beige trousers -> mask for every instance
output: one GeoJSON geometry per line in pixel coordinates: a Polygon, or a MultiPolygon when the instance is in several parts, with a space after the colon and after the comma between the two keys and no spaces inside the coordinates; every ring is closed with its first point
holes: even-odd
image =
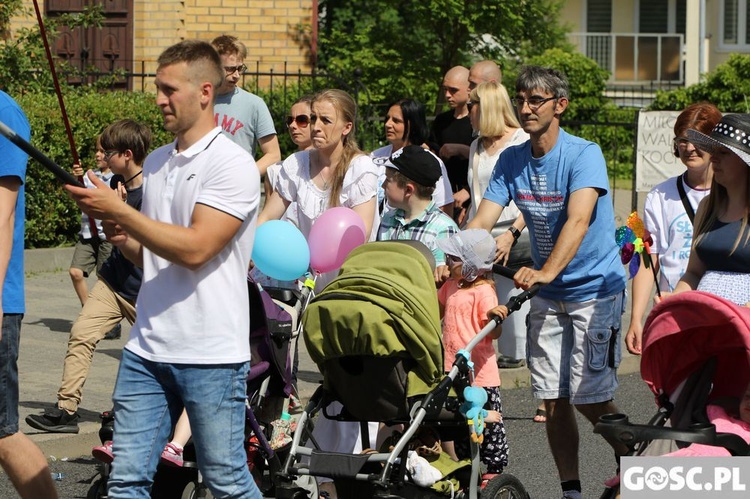
{"type": "Polygon", "coordinates": [[[65,358],[61,385],[57,395],[59,408],[72,412],[77,411],[82,397],[82,390],[89,372],[96,346],[103,337],[124,318],[132,324],[135,319],[135,309],[134,304],[115,293],[105,281],[99,279],[90,292],[87,300],[71,329],[65,358]]]}

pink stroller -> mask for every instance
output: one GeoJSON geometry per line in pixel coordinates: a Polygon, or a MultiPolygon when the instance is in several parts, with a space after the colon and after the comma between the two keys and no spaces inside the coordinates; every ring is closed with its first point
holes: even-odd
{"type": "MultiPolygon", "coordinates": [[[[724,447],[733,455],[750,455],[747,443],[736,434],[718,433],[706,414],[706,406],[709,402],[726,397],[741,399],[750,379],[750,308],[742,307],[709,293],[694,291],[668,298],[654,307],[645,324],[641,365],[641,376],[655,395],[658,411],[648,425],[633,425],[623,413],[603,416],[595,428],[595,432],[624,443],[631,449],[631,456],[660,456],[695,443],[724,447]]],[[[618,489],[607,488],[601,498],[617,497],[618,489]]]]}

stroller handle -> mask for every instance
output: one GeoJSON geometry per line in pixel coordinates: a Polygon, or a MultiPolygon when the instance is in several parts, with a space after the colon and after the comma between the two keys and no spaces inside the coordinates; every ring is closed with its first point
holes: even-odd
{"type": "Polygon", "coordinates": [[[512,280],[516,272],[512,269],[506,266],[498,264],[493,264],[493,273],[495,273],[512,280]]]}
{"type": "MultiPolygon", "coordinates": [[[[509,313],[519,310],[523,303],[538,293],[541,287],[541,284],[534,284],[526,290],[518,294],[511,297],[506,305],[508,309],[509,313]]],[[[509,279],[513,280],[516,271],[508,267],[498,264],[493,264],[493,273],[498,274],[509,279]]],[[[496,316],[492,319],[496,325],[502,324],[502,319],[496,316]]]]}

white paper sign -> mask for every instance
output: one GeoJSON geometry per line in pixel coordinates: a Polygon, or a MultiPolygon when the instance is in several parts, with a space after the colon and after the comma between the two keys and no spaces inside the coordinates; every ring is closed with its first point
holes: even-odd
{"type": "Polygon", "coordinates": [[[680,111],[641,111],[638,116],[636,167],[636,192],[648,192],[655,186],[665,180],[684,172],[686,166],[674,155],[672,141],[674,137],[674,123],[680,111]]]}

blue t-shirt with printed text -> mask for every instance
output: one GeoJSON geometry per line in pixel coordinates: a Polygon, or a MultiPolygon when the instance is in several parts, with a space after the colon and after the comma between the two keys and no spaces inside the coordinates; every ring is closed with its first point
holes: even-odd
{"type": "Polygon", "coordinates": [[[483,198],[505,207],[512,199],[521,211],[529,229],[534,265],[539,270],[551,253],[566,221],[568,204],[571,193],[583,188],[596,188],[600,194],[591,217],[588,230],[575,256],[553,281],[540,289],[539,296],[549,299],[576,302],[605,297],[621,292],[625,288],[626,278],[615,240],[615,219],[604,157],[598,145],[566,133],[561,128],[555,147],[541,158],[532,158],[530,142],[508,148],[501,154],[483,198]]]}
{"type": "MultiPolygon", "coordinates": [[[[25,204],[25,180],[28,155],[4,137],[0,135],[0,177],[17,177],[20,181],[15,208],[15,214],[11,255],[3,286],[2,305],[4,313],[25,313],[24,278],[24,234],[25,204]]],[[[26,141],[30,141],[30,126],[23,112],[16,102],[4,92],[0,91],[0,120],[26,141]]]]}

